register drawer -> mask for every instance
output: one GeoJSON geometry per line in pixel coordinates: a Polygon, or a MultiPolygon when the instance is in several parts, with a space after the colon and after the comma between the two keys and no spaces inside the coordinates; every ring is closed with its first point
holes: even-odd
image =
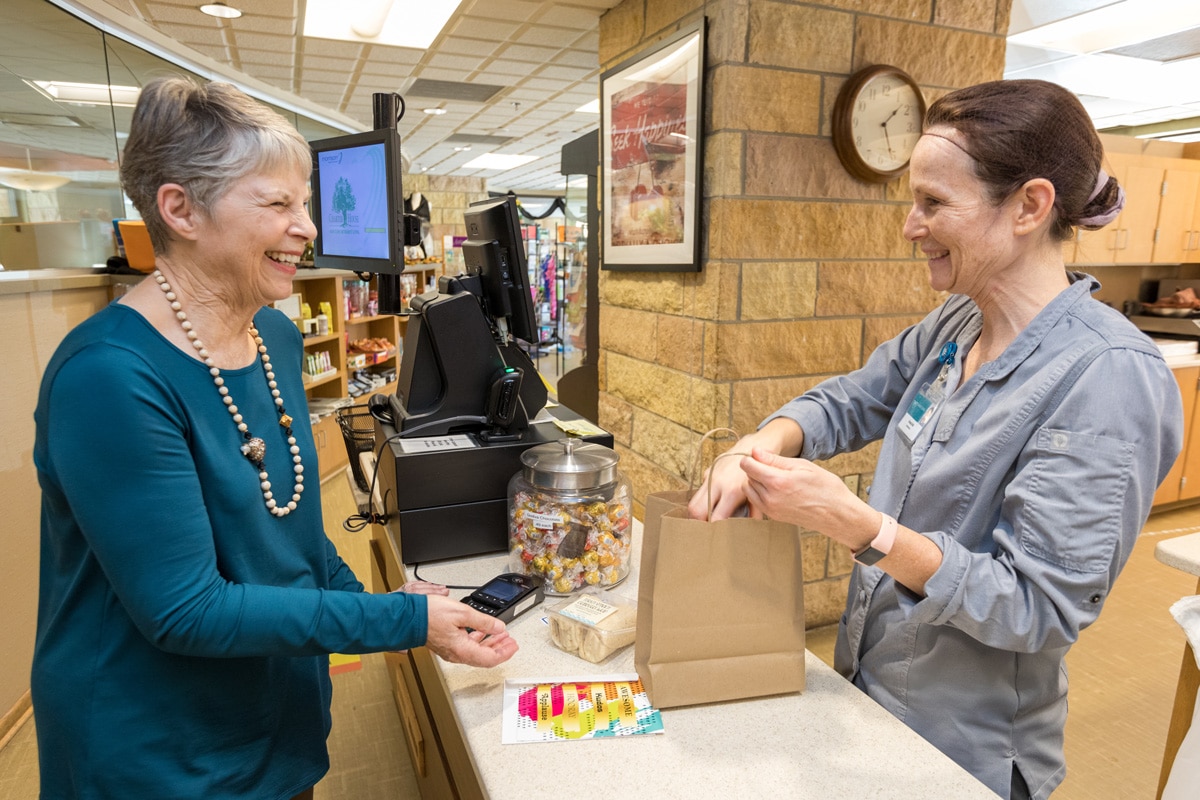
{"type": "Polygon", "coordinates": [[[394,540],[399,543],[400,555],[404,564],[424,563],[429,561],[505,551],[508,547],[507,498],[435,507],[417,508],[390,513],[387,524],[394,540]]]}

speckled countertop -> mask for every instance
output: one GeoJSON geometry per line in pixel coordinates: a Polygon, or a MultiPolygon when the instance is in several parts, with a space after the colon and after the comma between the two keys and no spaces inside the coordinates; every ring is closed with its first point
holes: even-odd
{"type": "MultiPolygon", "coordinates": [[[[992,792],[809,652],[806,661],[807,688],[804,693],[662,711],[665,734],[604,740],[510,745],[501,744],[502,687],[506,679],[581,677],[634,671],[632,645],[596,665],[554,648],[544,616],[550,600],[514,621],[509,627],[521,650],[508,662],[493,670],[472,669],[436,659],[483,787],[493,800],[520,799],[542,793],[569,796],[590,792],[608,798],[809,797],[827,800],[871,798],[996,798],[992,792]]],[[[477,585],[508,569],[506,556],[494,555],[421,566],[421,578],[450,584],[477,585]]],[[[637,598],[637,567],[615,591],[637,598]]],[[[640,524],[635,530],[635,552],[640,550],[640,524]]]]}
{"type": "Polygon", "coordinates": [[[1156,545],[1155,556],[1161,563],[1193,575],[1200,576],[1200,533],[1163,540],[1156,545]]]}

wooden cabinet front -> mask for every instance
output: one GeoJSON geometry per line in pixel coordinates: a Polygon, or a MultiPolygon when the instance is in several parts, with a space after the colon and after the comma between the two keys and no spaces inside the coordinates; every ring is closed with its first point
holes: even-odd
{"type": "Polygon", "coordinates": [[[1153,254],[1164,168],[1159,162],[1121,153],[1112,153],[1107,158],[1114,175],[1127,195],[1124,209],[1114,222],[1097,231],[1079,231],[1073,258],[1074,263],[1097,264],[1149,264],[1153,254]]]}
{"type": "Polygon", "coordinates": [[[1200,171],[1177,168],[1168,168],[1165,173],[1153,259],[1154,263],[1179,263],[1195,259],[1195,247],[1200,246],[1197,220],[1200,216],[1197,207],[1197,196],[1200,191],[1200,171]]]}
{"type": "Polygon", "coordinates": [[[322,480],[334,473],[345,468],[349,464],[348,455],[340,428],[335,415],[331,414],[321,418],[319,422],[313,425],[313,433],[317,451],[319,476],[322,480]]]}
{"type": "Polygon", "coordinates": [[[1196,430],[1197,394],[1200,389],[1200,367],[1186,367],[1172,370],[1181,394],[1184,424],[1183,449],[1155,494],[1153,501],[1154,506],[1200,497],[1200,439],[1192,440],[1192,432],[1196,430]]]}

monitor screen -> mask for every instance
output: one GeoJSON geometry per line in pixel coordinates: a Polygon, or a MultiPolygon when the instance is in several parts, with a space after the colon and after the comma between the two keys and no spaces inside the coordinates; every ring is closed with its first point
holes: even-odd
{"type": "Polygon", "coordinates": [[[521,234],[515,197],[505,196],[476,202],[469,205],[464,215],[468,238],[462,245],[464,261],[469,271],[480,275],[483,286],[485,310],[492,319],[505,318],[511,335],[535,345],[538,338],[524,243],[521,234]]]}
{"type": "Polygon", "coordinates": [[[310,142],[313,153],[312,195],[312,215],[319,232],[313,246],[315,266],[394,275],[403,271],[402,185],[399,136],[394,129],[382,129],[310,142]]]}

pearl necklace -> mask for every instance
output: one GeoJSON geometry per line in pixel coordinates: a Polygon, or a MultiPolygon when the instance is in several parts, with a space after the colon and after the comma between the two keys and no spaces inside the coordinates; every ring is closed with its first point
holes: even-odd
{"type": "Polygon", "coordinates": [[[284,403],[277,385],[266,346],[252,323],[248,331],[254,339],[263,367],[267,382],[279,414],[279,424],[284,430],[294,464],[295,482],[291,499],[286,505],[281,505],[274,499],[268,474],[264,466],[266,444],[262,439],[253,436],[229,393],[221,374],[195,332],[175,293],[161,272],[157,269],[151,274],[169,302],[186,335],[202,361],[208,366],[215,385],[237,428],[247,441],[240,448],[241,452],[259,471],[260,485],[266,506],[271,514],[281,518],[295,510],[303,490],[303,467],[299,447],[291,429],[293,419],[285,412],[284,403]]]}

